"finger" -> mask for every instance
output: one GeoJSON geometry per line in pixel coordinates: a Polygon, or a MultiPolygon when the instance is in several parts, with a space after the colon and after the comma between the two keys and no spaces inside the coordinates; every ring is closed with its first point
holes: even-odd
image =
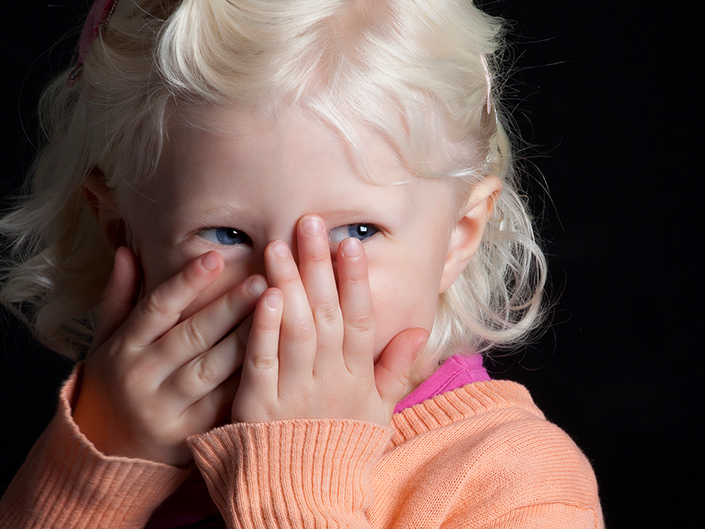
{"type": "Polygon", "coordinates": [[[413,365],[418,355],[427,343],[429,335],[425,329],[419,328],[411,328],[403,331],[394,337],[382,352],[374,367],[375,381],[378,393],[384,404],[388,420],[390,420],[394,407],[403,396],[409,382],[413,365]]]}
{"type": "Polygon", "coordinates": [[[241,343],[238,336],[233,332],[220,342],[211,350],[199,356],[170,376],[163,386],[172,389],[171,394],[178,396],[183,406],[189,406],[207,396],[214,391],[233,375],[243,364],[245,356],[246,344],[241,343]]]}
{"type": "Polygon", "coordinates": [[[343,332],[342,317],[326,228],[322,219],[313,215],[306,215],[299,222],[297,228],[297,242],[299,262],[299,271],[303,285],[305,289],[316,328],[317,344],[317,353],[314,371],[320,366],[321,362],[328,362],[331,355],[325,354],[331,352],[335,353],[334,359],[340,364],[342,359],[339,353],[342,347],[343,332]]]}
{"type": "Polygon", "coordinates": [[[268,246],[265,252],[265,264],[270,285],[279,289],[284,297],[280,336],[280,364],[282,376],[280,390],[289,383],[293,387],[298,385],[302,379],[311,375],[316,352],[316,330],[308,299],[295,262],[287,245],[282,241],[275,241],[268,246]]]}
{"type": "Polygon", "coordinates": [[[127,320],[134,307],[139,285],[139,265],[135,254],[129,249],[125,247],[119,247],[116,252],[113,269],[109,281],[102,294],[98,312],[98,326],[91,347],[90,355],[111,336],[115,333],[120,326],[127,320]]]}
{"type": "Polygon", "coordinates": [[[339,246],[337,259],[338,281],[338,287],[344,325],[344,335],[343,348],[345,364],[350,372],[359,375],[369,373],[373,362],[375,334],[375,325],[372,298],[369,283],[367,264],[362,243],[354,238],[346,238],[339,246]]]}
{"type": "Polygon", "coordinates": [[[252,325],[254,314],[251,314],[232,332],[217,344],[209,351],[203,355],[207,361],[214,365],[208,370],[233,373],[242,366],[245,357],[248,340],[252,325]]]}
{"type": "Polygon", "coordinates": [[[229,423],[231,419],[231,412],[233,403],[239,384],[241,372],[238,370],[225,381],[209,393],[199,400],[193,402],[189,407],[186,413],[193,417],[202,417],[204,420],[204,426],[200,431],[205,431],[229,423]]]}
{"type": "Polygon", "coordinates": [[[217,279],[224,267],[223,259],[217,252],[211,251],[195,259],[184,267],[179,273],[158,286],[137,305],[130,318],[130,330],[132,344],[138,347],[144,347],[153,343],[173,327],[178,321],[182,312],[204,291],[217,279]]]}
{"type": "Polygon", "coordinates": [[[167,365],[182,364],[166,381],[181,397],[187,405],[199,400],[211,392],[231,376],[242,364],[245,354],[247,335],[245,331],[251,324],[251,317],[242,319],[253,310],[258,299],[268,286],[261,276],[254,276],[236,287],[189,319],[181,323],[159,342],[160,348],[165,352],[162,359],[167,365]],[[235,331],[232,327],[239,324],[235,331]]]}
{"type": "Polygon", "coordinates": [[[262,276],[256,275],[245,280],[187,319],[180,323],[159,340],[160,347],[170,359],[173,365],[183,365],[193,360],[195,356],[210,350],[215,344],[221,340],[245,319],[253,310],[257,301],[267,288],[267,283],[262,276]]]}
{"type": "Polygon", "coordinates": [[[251,406],[265,407],[269,404],[275,403],[278,399],[278,382],[280,370],[279,355],[278,353],[284,302],[283,293],[278,289],[271,287],[260,299],[255,310],[244,362],[243,362],[239,388],[233,405],[232,414],[233,421],[244,422],[249,421],[251,416],[260,415],[260,410],[255,410],[251,406]]]}

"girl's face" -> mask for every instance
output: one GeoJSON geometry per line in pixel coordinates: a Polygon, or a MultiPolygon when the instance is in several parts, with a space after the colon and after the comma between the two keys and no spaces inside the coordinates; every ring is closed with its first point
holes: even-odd
{"type": "Polygon", "coordinates": [[[439,293],[449,287],[459,273],[445,266],[460,209],[454,206],[447,181],[415,178],[403,167],[391,146],[379,136],[361,130],[363,161],[339,139],[338,135],[314,118],[292,113],[271,121],[251,109],[228,107],[208,110],[200,114],[198,121],[171,127],[155,179],[132,195],[129,208],[124,216],[133,234],[135,247],[143,268],[145,291],[149,291],[181,270],[189,261],[210,250],[217,250],[225,260],[225,272],[181,317],[186,318],[255,272],[265,275],[263,251],[272,240],[284,240],[295,250],[294,232],[297,221],[306,213],[322,216],[329,231],[334,259],[336,243],[351,235],[364,240],[376,323],[375,358],[398,332],[414,326],[432,330],[439,293]]]}

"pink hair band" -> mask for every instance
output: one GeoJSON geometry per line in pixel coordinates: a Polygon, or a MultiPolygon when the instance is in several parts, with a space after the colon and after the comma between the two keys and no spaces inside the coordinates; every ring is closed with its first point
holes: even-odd
{"type": "Polygon", "coordinates": [[[119,0],[96,0],[93,4],[89,12],[84,26],[81,35],[79,43],[79,54],[77,64],[69,76],[67,83],[71,88],[80,77],[83,69],[84,61],[93,43],[108,20],[113,13],[119,0]]]}

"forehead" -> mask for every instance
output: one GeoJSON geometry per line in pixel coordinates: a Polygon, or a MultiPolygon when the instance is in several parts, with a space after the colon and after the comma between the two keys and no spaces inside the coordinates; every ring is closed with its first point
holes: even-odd
{"type": "Polygon", "coordinates": [[[307,185],[310,190],[362,188],[381,188],[402,186],[417,180],[403,164],[394,146],[381,134],[357,124],[352,124],[344,133],[310,113],[295,109],[275,114],[266,114],[255,108],[232,106],[200,108],[172,122],[169,127],[166,144],[152,189],[162,195],[192,195],[195,191],[203,192],[203,185],[237,185],[243,192],[255,185],[260,188],[269,186],[279,191],[283,188],[299,189],[307,185]]]}

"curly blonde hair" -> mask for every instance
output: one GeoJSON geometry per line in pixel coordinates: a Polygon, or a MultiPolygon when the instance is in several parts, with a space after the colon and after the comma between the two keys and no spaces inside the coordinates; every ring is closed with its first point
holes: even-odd
{"type": "Polygon", "coordinates": [[[414,175],[455,179],[457,192],[468,196],[474,185],[488,175],[500,176],[504,185],[480,247],[459,279],[440,297],[432,337],[417,369],[417,377],[425,378],[444,357],[459,351],[477,352],[520,344],[541,319],[546,266],[542,251],[537,244],[527,206],[519,194],[510,141],[500,102],[500,70],[504,38],[502,21],[484,14],[469,0],[122,0],[90,49],[79,81],[68,87],[66,70],[46,89],[39,106],[47,144],[33,166],[31,188],[16,208],[0,220],[0,233],[10,242],[9,261],[3,266],[1,300],[28,321],[40,342],[74,359],[88,347],[95,327],[93,314],[112,267],[113,254],[80,191],[87,175],[97,167],[119,203],[151,178],[160,155],[170,116],[196,105],[255,104],[274,112],[284,105],[295,105],[313,112],[355,143],[353,122],[373,128],[390,139],[414,175]]]}

